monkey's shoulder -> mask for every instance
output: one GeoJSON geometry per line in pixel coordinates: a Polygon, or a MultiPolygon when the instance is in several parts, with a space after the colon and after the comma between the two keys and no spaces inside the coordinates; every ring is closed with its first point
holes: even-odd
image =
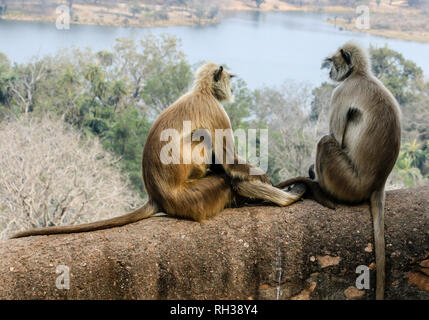
{"type": "Polygon", "coordinates": [[[331,98],[332,105],[340,105],[348,111],[349,107],[353,107],[365,113],[380,112],[392,112],[397,113],[399,110],[399,105],[392,94],[379,79],[372,75],[364,75],[362,76],[355,76],[345,81],[335,88],[331,98]]]}

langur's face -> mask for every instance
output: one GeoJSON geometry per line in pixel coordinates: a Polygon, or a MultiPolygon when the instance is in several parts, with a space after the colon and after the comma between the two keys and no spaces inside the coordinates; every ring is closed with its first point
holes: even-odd
{"type": "Polygon", "coordinates": [[[236,76],[232,74],[221,66],[218,70],[215,71],[214,76],[214,86],[213,90],[216,97],[220,102],[233,102],[233,90],[231,87],[231,79],[235,77],[236,76]]]}
{"type": "Polygon", "coordinates": [[[330,71],[329,76],[333,81],[340,82],[345,80],[349,76],[351,72],[353,67],[351,61],[351,55],[342,49],[341,49],[332,56],[325,59],[322,67],[330,67],[330,71]]]}

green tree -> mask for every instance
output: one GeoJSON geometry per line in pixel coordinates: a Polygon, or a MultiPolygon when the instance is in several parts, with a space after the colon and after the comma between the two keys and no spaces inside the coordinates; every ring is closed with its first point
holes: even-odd
{"type": "Polygon", "coordinates": [[[404,183],[409,187],[414,186],[423,179],[420,169],[415,166],[414,160],[412,153],[409,153],[406,149],[401,151],[399,155],[398,160],[394,169],[395,172],[398,173],[404,183]]]}
{"type": "Polygon", "coordinates": [[[117,39],[117,43],[115,46],[115,63],[112,69],[113,74],[117,77],[124,79],[128,86],[131,87],[131,98],[136,105],[141,105],[142,110],[147,111],[152,116],[156,116],[189,88],[192,78],[192,72],[183,52],[180,48],[180,43],[177,38],[169,35],[156,36],[149,34],[137,43],[132,39],[117,39]]]}
{"type": "Polygon", "coordinates": [[[412,142],[407,142],[402,145],[400,153],[394,170],[399,176],[406,185],[411,187],[414,186],[429,182],[429,175],[427,171],[427,165],[429,157],[429,140],[419,143],[415,138],[412,142]]]}
{"type": "Polygon", "coordinates": [[[108,103],[114,107],[114,112],[116,112],[124,108],[126,108],[126,98],[129,94],[130,91],[126,84],[126,82],[122,79],[118,79],[120,80],[112,80],[109,84],[108,93],[109,91],[108,103]]]}
{"type": "Polygon", "coordinates": [[[190,87],[192,79],[192,75],[189,64],[184,61],[179,61],[175,64],[163,63],[160,60],[159,63],[155,63],[149,77],[145,80],[145,84],[143,85],[140,93],[141,97],[146,104],[150,106],[151,110],[155,111],[156,116],[165,109],[181,96],[190,87]]]}
{"type": "Polygon", "coordinates": [[[145,116],[141,115],[137,109],[130,107],[119,114],[113,122],[111,128],[103,140],[103,144],[106,149],[120,156],[121,160],[120,164],[122,168],[128,175],[134,187],[139,191],[142,196],[144,195],[144,187],[141,174],[142,150],[151,126],[151,123],[147,120],[145,116]]]}
{"type": "Polygon", "coordinates": [[[311,102],[311,106],[310,119],[312,122],[316,122],[319,118],[321,113],[324,108],[329,109],[330,99],[335,86],[327,82],[323,82],[319,87],[314,88],[312,92],[313,98],[311,102]]]}
{"type": "Polygon", "coordinates": [[[410,143],[408,142],[402,145],[401,152],[402,157],[410,159],[410,165],[413,167],[417,168],[421,171],[426,161],[427,153],[423,148],[423,144],[418,144],[416,139],[415,139],[410,143]]]}
{"type": "Polygon", "coordinates": [[[12,73],[9,59],[3,54],[0,53],[0,104],[4,105],[8,105],[10,101],[11,97],[11,94],[9,84],[13,75],[12,73]]]}
{"type": "Polygon", "coordinates": [[[224,107],[226,111],[230,118],[233,130],[242,128],[243,129],[247,129],[249,124],[248,123],[249,118],[251,115],[251,110],[255,108],[255,104],[253,92],[249,90],[244,80],[238,79],[232,83],[232,87],[234,95],[234,102],[225,104],[224,107]]]}
{"type": "Polygon", "coordinates": [[[429,128],[428,124],[429,122],[429,83],[422,81],[415,82],[415,92],[412,101],[401,106],[403,115],[403,131],[405,139],[410,141],[417,138],[418,143],[424,143],[429,140],[429,128]]]}
{"type": "Polygon", "coordinates": [[[372,68],[375,76],[381,80],[384,84],[392,93],[401,105],[402,104],[407,103],[413,99],[413,89],[415,81],[422,78],[423,72],[421,68],[416,65],[413,61],[405,59],[403,55],[385,46],[386,47],[378,48],[371,47],[370,50],[372,62],[372,68]]]}
{"type": "Polygon", "coordinates": [[[104,50],[102,51],[97,52],[96,56],[99,63],[104,66],[107,67],[113,65],[114,55],[112,52],[105,50],[104,50]]]}

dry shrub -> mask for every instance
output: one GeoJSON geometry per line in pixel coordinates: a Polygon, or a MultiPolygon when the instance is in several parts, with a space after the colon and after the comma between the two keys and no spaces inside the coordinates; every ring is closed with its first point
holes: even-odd
{"type": "Polygon", "coordinates": [[[104,150],[97,139],[83,139],[79,133],[65,125],[63,121],[49,118],[39,119],[25,117],[18,120],[3,122],[0,127],[0,237],[4,238],[16,231],[39,227],[78,224],[107,218],[123,214],[142,202],[139,196],[129,188],[129,181],[120,172],[115,158],[104,150]]]}

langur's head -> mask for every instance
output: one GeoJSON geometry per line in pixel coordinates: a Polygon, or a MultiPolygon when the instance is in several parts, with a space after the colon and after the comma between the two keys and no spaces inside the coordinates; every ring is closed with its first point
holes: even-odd
{"type": "Polygon", "coordinates": [[[335,81],[340,82],[345,80],[349,77],[355,73],[371,73],[371,66],[369,56],[367,50],[363,48],[357,44],[353,42],[348,42],[336,51],[333,55],[329,57],[324,60],[324,67],[330,66],[330,78],[335,81]]]}
{"type": "Polygon", "coordinates": [[[204,93],[213,95],[219,102],[233,102],[233,92],[231,88],[231,80],[234,76],[222,66],[219,66],[214,63],[209,62],[201,66],[197,72],[194,88],[196,90],[204,93]]]}

